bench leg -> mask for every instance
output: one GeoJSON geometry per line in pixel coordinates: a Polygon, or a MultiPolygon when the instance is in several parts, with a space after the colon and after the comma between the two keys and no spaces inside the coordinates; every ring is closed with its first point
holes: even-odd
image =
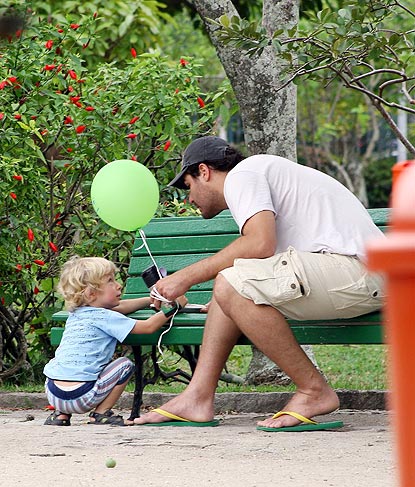
{"type": "Polygon", "coordinates": [[[142,403],[142,396],[144,387],[143,372],[143,362],[141,346],[132,346],[135,364],[135,370],[134,374],[135,378],[135,388],[133,398],[133,403],[130,418],[128,419],[132,420],[140,416],[140,410],[142,403]]]}

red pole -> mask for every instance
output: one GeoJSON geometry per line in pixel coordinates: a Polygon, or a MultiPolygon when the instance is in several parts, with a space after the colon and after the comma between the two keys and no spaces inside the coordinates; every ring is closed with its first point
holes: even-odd
{"type": "Polygon", "coordinates": [[[415,487],[415,415],[413,409],[415,405],[415,387],[414,383],[415,365],[415,166],[405,168],[393,188],[392,204],[391,230],[385,239],[378,239],[368,244],[368,267],[373,270],[383,272],[386,279],[385,329],[389,350],[390,361],[389,376],[391,387],[391,403],[393,414],[393,424],[397,442],[397,452],[401,487],[415,487]]]}

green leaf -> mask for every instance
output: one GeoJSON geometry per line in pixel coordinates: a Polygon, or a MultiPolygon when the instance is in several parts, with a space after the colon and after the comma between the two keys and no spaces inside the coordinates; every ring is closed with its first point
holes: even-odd
{"type": "Polygon", "coordinates": [[[230,21],[227,15],[223,15],[219,18],[219,22],[223,27],[228,28],[230,24],[230,21]]]}

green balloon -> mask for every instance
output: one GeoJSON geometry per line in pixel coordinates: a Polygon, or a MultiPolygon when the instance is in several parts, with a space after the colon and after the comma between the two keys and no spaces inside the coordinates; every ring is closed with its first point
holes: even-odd
{"type": "Polygon", "coordinates": [[[150,170],[140,163],[130,160],[118,160],[109,163],[100,169],[94,178],[91,187],[91,196],[93,207],[100,218],[109,225],[119,230],[134,231],[146,225],[153,216],[157,208],[159,197],[159,190],[157,182],[150,170]]]}

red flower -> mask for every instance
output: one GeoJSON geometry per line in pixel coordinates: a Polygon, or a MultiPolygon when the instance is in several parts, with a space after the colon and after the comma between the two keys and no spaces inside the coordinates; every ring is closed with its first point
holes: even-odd
{"type": "Polygon", "coordinates": [[[79,96],[71,96],[70,99],[71,102],[75,103],[79,101],[81,97],[79,96]]]}
{"type": "Polygon", "coordinates": [[[197,101],[200,107],[200,108],[204,108],[205,107],[205,103],[203,99],[201,97],[197,97],[197,101]]]}
{"type": "Polygon", "coordinates": [[[136,161],[137,161],[137,159],[135,155],[132,155],[131,158],[131,160],[136,161]]]}
{"type": "Polygon", "coordinates": [[[96,19],[98,14],[98,12],[94,12],[93,17],[93,19],[96,19]]]}
{"type": "Polygon", "coordinates": [[[0,114],[0,121],[4,118],[4,114],[2,111],[0,114]]]}
{"type": "Polygon", "coordinates": [[[180,64],[183,66],[185,66],[190,62],[184,59],[185,58],[180,58],[180,64]]]}
{"type": "Polygon", "coordinates": [[[76,128],[75,130],[77,134],[80,134],[84,132],[86,128],[86,125],[81,125],[77,127],[76,128]]]}
{"type": "Polygon", "coordinates": [[[30,242],[32,242],[34,239],[34,232],[29,228],[27,232],[27,237],[30,242]]]}
{"type": "Polygon", "coordinates": [[[17,195],[13,192],[10,192],[9,194],[11,198],[15,200],[17,199],[17,195]]]}
{"type": "Polygon", "coordinates": [[[23,268],[24,267],[20,264],[18,264],[15,266],[16,270],[16,271],[20,272],[23,268]]]}
{"type": "Polygon", "coordinates": [[[48,64],[46,65],[45,65],[43,69],[46,71],[51,71],[55,69],[56,67],[56,65],[54,64],[48,64]]]}
{"type": "Polygon", "coordinates": [[[64,124],[73,124],[73,120],[70,116],[66,116],[64,120],[64,124]]]}
{"type": "Polygon", "coordinates": [[[139,121],[139,117],[137,116],[133,117],[129,122],[129,124],[134,124],[138,119],[139,121]]]}
{"type": "Polygon", "coordinates": [[[16,120],[20,120],[22,116],[19,114],[15,114],[14,117],[16,120]]]}
{"type": "Polygon", "coordinates": [[[36,285],[33,290],[33,292],[36,296],[39,292],[39,289],[36,285]]]}
{"type": "Polygon", "coordinates": [[[126,136],[126,137],[130,139],[135,139],[137,136],[137,134],[131,133],[126,136]]]}
{"type": "Polygon", "coordinates": [[[50,50],[52,48],[53,44],[53,40],[48,40],[47,42],[46,40],[45,47],[46,49],[50,50]]]}
{"type": "Polygon", "coordinates": [[[3,297],[1,297],[1,303],[4,307],[5,303],[5,298],[3,297]]]}
{"type": "Polygon", "coordinates": [[[169,140],[164,144],[163,149],[165,151],[166,151],[170,148],[171,144],[171,141],[169,140]]]}
{"type": "Polygon", "coordinates": [[[57,251],[58,253],[58,248],[53,242],[49,242],[49,246],[52,251],[56,253],[57,251]]]}
{"type": "Polygon", "coordinates": [[[85,106],[85,110],[89,112],[91,112],[95,110],[94,107],[90,106],[86,107],[85,106]]]}
{"type": "Polygon", "coordinates": [[[73,148],[67,148],[66,151],[69,152],[73,152],[73,148]]]}
{"type": "Polygon", "coordinates": [[[7,85],[7,81],[4,81],[0,82],[0,90],[3,90],[7,85]]]}
{"type": "Polygon", "coordinates": [[[37,259],[33,261],[35,263],[40,266],[44,266],[45,264],[46,263],[42,260],[37,259]]]}
{"type": "Polygon", "coordinates": [[[17,180],[18,181],[22,181],[23,179],[24,178],[20,175],[13,175],[13,179],[17,180]]]}
{"type": "Polygon", "coordinates": [[[77,79],[77,75],[75,71],[73,70],[69,70],[68,73],[71,78],[75,80],[77,79]]]}
{"type": "Polygon", "coordinates": [[[131,52],[132,57],[135,58],[137,57],[137,53],[135,49],[136,48],[131,48],[130,52],[131,52]]]}
{"type": "Polygon", "coordinates": [[[80,26],[80,24],[72,23],[71,25],[70,23],[70,28],[74,30],[78,29],[80,26]]]}
{"type": "Polygon", "coordinates": [[[180,90],[178,89],[180,88],[176,88],[175,90],[175,94],[178,94],[180,90]]]}
{"type": "Polygon", "coordinates": [[[18,78],[14,76],[10,76],[8,79],[11,84],[16,83],[17,79],[18,78]]]}

